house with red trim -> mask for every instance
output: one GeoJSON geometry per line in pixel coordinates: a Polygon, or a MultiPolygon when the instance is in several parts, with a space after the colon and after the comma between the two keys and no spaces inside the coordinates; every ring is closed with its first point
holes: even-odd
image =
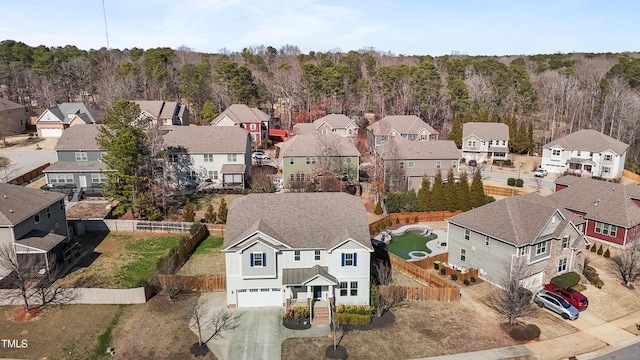
{"type": "Polygon", "coordinates": [[[232,104],[212,121],[211,122],[211,126],[238,126],[247,130],[250,134],[254,145],[259,145],[269,137],[269,122],[270,116],[257,108],[250,108],[249,106],[242,104],[232,104]]]}
{"type": "Polygon", "coordinates": [[[554,203],[580,216],[586,220],[585,233],[588,237],[621,248],[626,248],[640,239],[640,187],[637,183],[623,184],[573,176],[565,176],[556,180],[555,193],[549,196],[554,203]]]}

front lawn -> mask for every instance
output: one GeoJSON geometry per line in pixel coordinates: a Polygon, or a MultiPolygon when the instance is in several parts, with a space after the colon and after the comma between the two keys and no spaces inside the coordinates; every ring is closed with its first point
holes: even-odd
{"type": "Polygon", "coordinates": [[[222,237],[212,237],[210,236],[202,241],[192,254],[188,261],[183,266],[179,271],[177,275],[194,276],[225,276],[225,254],[221,252],[224,238],[222,237]]]}
{"type": "MultiPolygon", "coordinates": [[[[189,235],[181,234],[160,235],[151,233],[108,233],[91,253],[87,254],[70,273],[56,282],[55,286],[71,286],[75,284],[80,287],[123,288],[132,288],[140,286],[143,282],[149,280],[156,270],[156,265],[160,259],[169,255],[172,249],[176,249],[187,239],[189,235]]],[[[96,234],[89,234],[89,238],[96,234]]]]}

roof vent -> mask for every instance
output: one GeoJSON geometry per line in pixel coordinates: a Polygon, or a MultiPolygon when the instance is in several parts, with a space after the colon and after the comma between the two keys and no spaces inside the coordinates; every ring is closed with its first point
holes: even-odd
{"type": "Polygon", "coordinates": [[[5,195],[3,195],[3,198],[6,199],[8,197],[5,195]]]}
{"type": "Polygon", "coordinates": [[[13,210],[11,209],[8,211],[11,213],[13,213],[13,210]]]}

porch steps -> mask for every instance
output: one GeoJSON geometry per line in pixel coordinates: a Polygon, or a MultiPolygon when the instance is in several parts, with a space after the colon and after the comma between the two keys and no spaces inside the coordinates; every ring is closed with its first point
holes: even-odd
{"type": "Polygon", "coordinates": [[[312,322],[313,325],[318,325],[323,324],[328,325],[329,323],[329,310],[327,304],[318,304],[313,307],[313,313],[314,311],[312,322]]]}

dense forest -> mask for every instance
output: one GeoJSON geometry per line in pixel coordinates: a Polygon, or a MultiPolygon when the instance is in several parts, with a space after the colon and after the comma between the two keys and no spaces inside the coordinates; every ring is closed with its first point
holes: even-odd
{"type": "Polygon", "coordinates": [[[197,53],[188,48],[116,49],[82,50],[70,45],[63,47],[29,46],[20,42],[5,40],[0,43],[0,91],[4,97],[24,105],[33,117],[44,109],[64,101],[82,101],[98,109],[106,109],[118,99],[178,100],[189,106],[195,122],[206,123],[232,103],[244,103],[261,109],[277,118],[276,127],[289,128],[297,122],[314,120],[328,113],[341,113],[361,117],[368,112],[379,118],[393,114],[415,114],[440,131],[444,137],[453,130],[455,121],[498,121],[513,124],[513,128],[536,133],[534,148],[576,130],[586,128],[595,129],[631,145],[626,166],[637,171],[639,165],[640,61],[636,53],[614,54],[560,54],[498,57],[476,56],[401,56],[369,50],[342,52],[311,52],[303,55],[296,46],[285,46],[279,49],[269,46],[250,47],[238,52],[223,51],[217,54],[197,53]]]}

